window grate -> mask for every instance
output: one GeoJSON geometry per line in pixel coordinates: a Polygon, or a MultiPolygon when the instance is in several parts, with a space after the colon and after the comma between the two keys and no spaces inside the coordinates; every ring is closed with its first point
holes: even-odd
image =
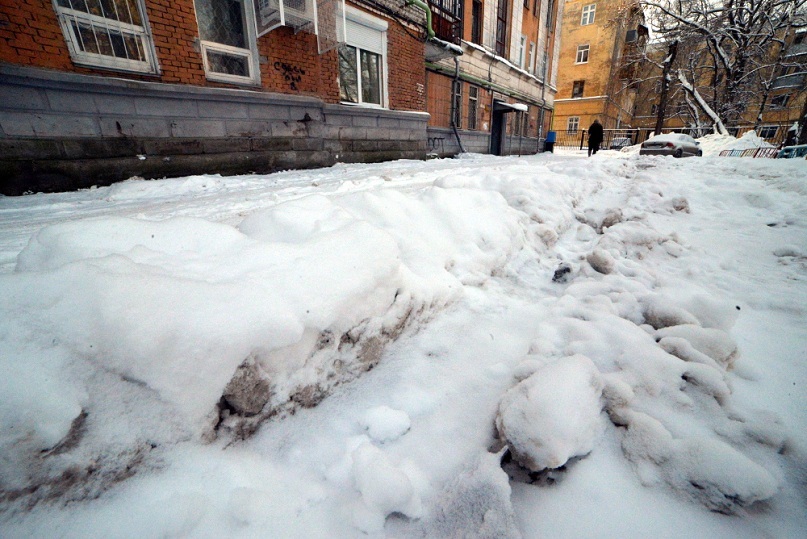
{"type": "Polygon", "coordinates": [[[140,0],[55,0],[54,4],[72,59],[78,64],[114,69],[152,73],[157,71],[153,45],[143,17],[140,0]]]}

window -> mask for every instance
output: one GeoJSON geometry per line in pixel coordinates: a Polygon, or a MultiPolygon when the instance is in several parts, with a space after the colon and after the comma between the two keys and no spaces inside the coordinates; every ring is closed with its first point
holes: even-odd
{"type": "Polygon", "coordinates": [[[339,75],[340,99],[344,102],[369,105],[385,106],[386,97],[386,22],[354,9],[349,9],[346,13],[346,43],[339,48],[339,75]]]}
{"type": "Polygon", "coordinates": [[[532,9],[533,15],[537,17],[538,15],[540,0],[534,0],[532,9]]]}
{"type": "Polygon", "coordinates": [[[536,69],[536,63],[535,65],[536,60],[535,55],[535,43],[530,41],[529,50],[529,54],[528,65],[527,69],[534,74],[536,69]]]}
{"type": "Polygon", "coordinates": [[[658,111],[658,105],[656,104],[652,104],[651,107],[650,114],[653,115],[657,115],[658,111]]]}
{"type": "Polygon", "coordinates": [[[758,137],[766,139],[774,138],[776,135],[778,130],[778,126],[772,125],[767,126],[762,126],[759,128],[758,137]]]}
{"type": "Polygon", "coordinates": [[[517,63],[519,68],[524,69],[525,65],[524,66],[526,54],[526,45],[527,39],[526,35],[521,35],[519,44],[518,57],[518,61],[517,63]]]}
{"type": "Polygon", "coordinates": [[[473,0],[472,7],[471,34],[471,41],[478,44],[481,43],[482,27],[483,14],[482,11],[482,4],[481,0],[473,0]]]}
{"type": "Polygon", "coordinates": [[[156,58],[142,0],[54,0],[54,5],[72,60],[77,64],[118,70],[151,73],[158,73],[156,58]]]}
{"type": "Polygon", "coordinates": [[[462,123],[462,82],[458,81],[454,84],[453,107],[454,116],[453,120],[454,126],[461,129],[462,123]]]}
{"type": "Polygon", "coordinates": [[[634,29],[626,31],[626,43],[632,43],[637,41],[638,37],[638,31],[634,29]]]}
{"type": "Polygon", "coordinates": [[[572,98],[583,98],[584,87],[585,81],[579,80],[581,81],[574,81],[573,83],[572,98]]]}
{"type": "Polygon", "coordinates": [[[478,129],[478,110],[479,88],[475,86],[469,86],[468,113],[468,129],[478,129]]]}
{"type": "Polygon", "coordinates": [[[259,81],[252,9],[252,2],[248,0],[195,0],[195,4],[203,62],[207,78],[224,82],[253,84],[259,81]]]}
{"type": "Polygon", "coordinates": [[[524,9],[529,9],[530,7],[530,0],[523,0],[524,2],[524,9]]]}
{"type": "Polygon", "coordinates": [[[508,14],[508,0],[499,0],[497,8],[496,30],[495,37],[495,50],[496,54],[503,57],[506,56],[507,42],[508,14]]]}
{"type": "Polygon", "coordinates": [[[579,129],[580,119],[579,117],[569,117],[567,121],[567,133],[577,133],[579,129]]]}
{"type": "Polygon", "coordinates": [[[782,95],[778,95],[772,98],[771,99],[769,107],[771,109],[781,109],[786,107],[789,100],[790,94],[783,94],[782,95]]]}
{"type": "Polygon", "coordinates": [[[792,45],[797,45],[801,44],[805,41],[805,37],[807,37],[807,32],[800,32],[795,35],[793,41],[792,45]]]}
{"type": "Polygon", "coordinates": [[[596,4],[591,4],[583,7],[581,21],[581,25],[589,25],[593,23],[595,19],[596,4]]]}
{"type": "Polygon", "coordinates": [[[577,49],[576,60],[576,64],[584,63],[588,63],[589,54],[589,50],[590,46],[588,44],[584,45],[579,45],[577,49]]]}
{"type": "Polygon", "coordinates": [[[547,12],[546,23],[547,27],[550,32],[554,31],[553,25],[554,5],[554,0],[549,0],[547,3],[547,12]]]}

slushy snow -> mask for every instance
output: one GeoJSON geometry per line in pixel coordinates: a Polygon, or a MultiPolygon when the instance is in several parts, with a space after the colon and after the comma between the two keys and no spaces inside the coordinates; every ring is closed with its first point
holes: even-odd
{"type": "Polygon", "coordinates": [[[752,143],[750,137],[702,139],[705,157],[675,160],[606,150],[589,159],[576,152],[505,158],[475,155],[425,162],[405,161],[236,177],[201,176],[153,181],[138,180],[72,193],[0,198],[0,535],[4,537],[386,537],[797,537],[807,528],[804,499],[807,469],[806,345],[807,341],[807,183],[803,161],[716,157],[723,146],[752,143]]]}

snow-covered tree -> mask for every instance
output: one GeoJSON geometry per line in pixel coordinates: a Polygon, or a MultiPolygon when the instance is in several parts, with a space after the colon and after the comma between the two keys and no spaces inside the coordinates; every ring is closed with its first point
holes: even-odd
{"type": "Polygon", "coordinates": [[[654,60],[662,72],[662,86],[675,82],[686,95],[686,101],[719,132],[727,133],[726,126],[736,125],[754,103],[764,105],[772,89],[776,73],[785,60],[785,41],[794,29],[807,25],[807,0],[642,0],[646,17],[656,39],[667,45],[669,51],[677,50],[678,54],[654,60]]]}

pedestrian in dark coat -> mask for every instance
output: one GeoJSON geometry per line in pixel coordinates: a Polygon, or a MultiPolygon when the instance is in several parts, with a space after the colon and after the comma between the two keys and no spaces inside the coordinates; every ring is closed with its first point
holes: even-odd
{"type": "Polygon", "coordinates": [[[597,153],[603,140],[603,128],[598,119],[595,119],[588,130],[588,156],[590,156],[597,153]]]}

